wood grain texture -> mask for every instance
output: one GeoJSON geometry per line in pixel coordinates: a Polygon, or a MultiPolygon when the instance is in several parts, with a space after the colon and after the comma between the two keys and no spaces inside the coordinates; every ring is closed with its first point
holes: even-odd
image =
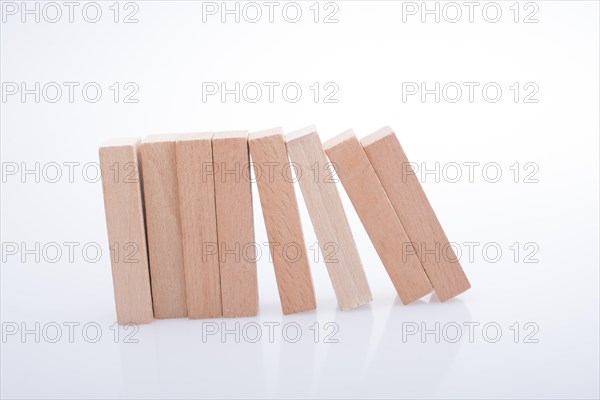
{"type": "Polygon", "coordinates": [[[155,318],[174,318],[187,316],[187,307],[180,218],[176,163],[175,135],[155,135],[145,138],[140,147],[147,228],[151,281],[154,309],[155,318]]]}
{"type": "Polygon", "coordinates": [[[113,282],[117,319],[120,324],[134,323],[139,324],[151,322],[153,318],[152,300],[148,262],[141,182],[137,152],[140,140],[136,138],[111,140],[100,147],[99,153],[108,237],[109,241],[113,282]]]}
{"type": "Polygon", "coordinates": [[[256,245],[254,241],[252,198],[250,182],[250,171],[248,147],[248,133],[244,132],[221,132],[214,135],[212,140],[213,150],[213,158],[216,173],[214,179],[215,186],[221,286],[223,317],[234,317],[253,316],[257,314],[258,306],[258,296],[256,262],[256,245]]]}
{"type": "Polygon", "coordinates": [[[284,137],[280,128],[251,133],[248,140],[262,209],[282,307],[284,315],[316,309],[316,304],[313,286],[294,188],[289,166],[289,162],[284,137]]]}
{"type": "Polygon", "coordinates": [[[410,241],[362,147],[353,131],[349,130],[325,142],[323,146],[331,162],[337,166],[337,174],[370,238],[402,302],[408,304],[431,292],[432,286],[410,241]]]}
{"type": "Polygon", "coordinates": [[[361,143],[371,163],[408,235],[411,240],[440,301],[445,301],[469,289],[470,284],[453,250],[417,177],[414,173],[402,148],[396,136],[391,128],[385,127],[364,138],[361,143]]]}
{"type": "Polygon", "coordinates": [[[176,143],[177,175],[178,181],[180,214],[188,315],[189,318],[214,318],[222,316],[222,312],[218,250],[212,148],[212,133],[199,133],[179,136],[176,143]]]}
{"type": "Polygon", "coordinates": [[[326,265],[341,310],[347,310],[366,304],[372,300],[372,296],[358,252],[335,183],[331,178],[331,171],[315,127],[311,126],[304,129],[291,133],[286,136],[288,154],[291,160],[300,171],[298,180],[326,265]],[[314,171],[320,171],[316,177],[314,171]]]}

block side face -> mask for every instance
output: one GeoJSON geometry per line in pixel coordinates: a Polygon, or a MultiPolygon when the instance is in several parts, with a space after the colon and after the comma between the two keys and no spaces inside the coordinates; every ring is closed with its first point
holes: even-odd
{"type": "Polygon", "coordinates": [[[287,141],[286,145],[290,159],[303,171],[299,179],[300,189],[306,204],[313,227],[322,251],[326,254],[330,254],[331,250],[327,245],[333,243],[339,247],[337,262],[325,261],[340,308],[346,310],[368,303],[372,298],[370,290],[354,240],[335,183],[331,178],[331,170],[317,134],[309,133],[300,140],[287,141]],[[318,165],[319,175],[316,179],[312,174],[303,173],[310,170],[314,165],[318,165]]]}
{"type": "Polygon", "coordinates": [[[143,210],[139,171],[135,146],[126,145],[113,147],[100,148],[100,163],[107,229],[109,245],[119,251],[111,251],[111,264],[117,319],[120,324],[133,323],[147,323],[152,321],[153,314],[143,210]]]}
{"type": "Polygon", "coordinates": [[[470,284],[439,222],[435,213],[396,136],[393,134],[385,135],[378,140],[363,146],[367,155],[385,190],[395,211],[403,225],[409,238],[415,245],[414,247],[440,300],[444,301],[461,293],[469,288],[470,284]],[[435,254],[431,254],[431,249],[435,249],[435,254]]]}
{"type": "Polygon", "coordinates": [[[292,183],[286,173],[289,162],[285,144],[282,134],[274,134],[250,141],[250,150],[253,162],[261,205],[269,242],[274,243],[279,243],[279,246],[270,247],[279,293],[284,314],[290,314],[316,309],[316,303],[313,286],[295,193],[292,183]],[[297,256],[288,257],[286,252],[290,245],[295,249],[299,249],[297,256]]]}
{"type": "Polygon", "coordinates": [[[188,318],[214,318],[222,316],[218,246],[215,200],[211,135],[207,135],[208,139],[195,140],[186,140],[177,142],[176,153],[183,255],[188,313],[188,318]]]}
{"type": "Polygon", "coordinates": [[[407,304],[431,292],[432,288],[428,278],[397,216],[362,147],[354,135],[345,135],[344,141],[336,140],[336,144],[326,151],[330,160],[338,166],[338,175],[387,272],[403,303],[407,304]]]}
{"type": "Polygon", "coordinates": [[[219,254],[223,316],[230,317],[253,316],[257,314],[258,302],[256,259],[254,241],[252,197],[250,182],[248,145],[246,137],[218,140],[213,140],[213,160],[218,171],[214,177],[217,220],[217,232],[219,244],[219,254]]]}
{"type": "Polygon", "coordinates": [[[150,266],[154,307],[156,318],[174,318],[187,316],[187,304],[184,273],[178,188],[176,166],[176,152],[175,141],[164,141],[163,142],[143,143],[140,148],[146,216],[150,266]]]}

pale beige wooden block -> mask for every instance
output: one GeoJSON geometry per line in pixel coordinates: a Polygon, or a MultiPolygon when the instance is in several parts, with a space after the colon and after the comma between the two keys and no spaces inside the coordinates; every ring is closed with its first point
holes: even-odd
{"type": "Polygon", "coordinates": [[[245,130],[235,132],[220,132],[215,134],[212,141],[213,149],[213,160],[215,164],[215,172],[214,180],[215,186],[221,286],[223,317],[234,317],[253,316],[257,314],[258,306],[258,296],[256,262],[256,245],[254,238],[252,200],[248,146],[248,135],[245,130]]]}
{"type": "Polygon", "coordinates": [[[137,148],[140,142],[138,138],[113,139],[100,147],[99,154],[106,219],[110,250],[114,292],[117,316],[117,321],[121,324],[134,323],[138,324],[151,322],[153,318],[150,278],[147,255],[146,236],[137,148]]]}
{"type": "Polygon", "coordinates": [[[140,153],[142,169],[149,256],[154,313],[156,318],[174,318],[187,316],[187,311],[180,217],[176,164],[176,152],[175,143],[176,135],[153,135],[146,138],[140,146],[140,153]]]}
{"type": "Polygon", "coordinates": [[[272,258],[282,307],[284,315],[316,309],[316,305],[312,279],[300,219],[285,142],[281,127],[249,134],[249,146],[261,203],[272,258]]]}
{"type": "Polygon", "coordinates": [[[337,166],[337,173],[387,272],[402,302],[407,304],[431,292],[432,286],[410,241],[362,147],[353,131],[349,130],[325,142],[323,146],[327,155],[332,163],[337,166]]]}
{"type": "Polygon", "coordinates": [[[179,193],[183,254],[186,287],[188,318],[214,318],[222,316],[220,280],[215,202],[214,180],[212,150],[212,133],[199,133],[178,136],[176,144],[177,172],[179,193]]]}
{"type": "Polygon", "coordinates": [[[461,293],[470,288],[470,284],[427,198],[417,177],[413,172],[406,156],[396,136],[390,127],[385,127],[362,139],[361,143],[392,204],[417,252],[440,301],[445,301],[461,293]]]}
{"type": "Polygon", "coordinates": [[[286,136],[288,154],[292,162],[299,171],[299,183],[324,260],[341,310],[347,310],[366,304],[373,299],[358,252],[330,168],[315,127],[311,126],[304,129],[291,133],[286,136]]]}

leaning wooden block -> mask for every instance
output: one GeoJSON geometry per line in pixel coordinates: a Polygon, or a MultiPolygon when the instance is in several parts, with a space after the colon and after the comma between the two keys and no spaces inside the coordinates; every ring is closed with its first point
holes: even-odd
{"type": "Polygon", "coordinates": [[[140,140],[136,138],[110,140],[100,148],[99,153],[108,237],[109,241],[117,319],[120,324],[134,323],[138,324],[151,322],[153,318],[152,300],[148,265],[143,203],[137,151],[140,140]]]}
{"type": "Polygon", "coordinates": [[[258,296],[256,262],[256,245],[254,240],[252,200],[250,181],[250,173],[247,132],[223,132],[214,134],[212,142],[215,171],[214,182],[215,186],[221,286],[223,317],[234,317],[253,316],[257,314],[258,304],[258,296]]]}
{"type": "Polygon", "coordinates": [[[361,145],[353,131],[349,130],[325,142],[323,146],[331,162],[338,167],[337,173],[387,272],[402,302],[407,304],[431,292],[431,284],[411,243],[361,145]]]}
{"type": "Polygon", "coordinates": [[[356,246],[334,181],[331,177],[332,173],[315,127],[311,126],[307,128],[286,135],[288,153],[292,162],[299,169],[298,178],[300,186],[326,265],[341,310],[347,310],[366,304],[373,299],[356,246]]]}
{"type": "Polygon", "coordinates": [[[316,309],[316,305],[314,291],[300,219],[285,142],[281,128],[276,128],[269,130],[252,133],[249,137],[249,145],[265,223],[272,258],[282,307],[284,315],[316,309]]]}
{"type": "Polygon", "coordinates": [[[470,288],[470,284],[415,174],[396,136],[390,127],[385,127],[364,138],[361,142],[367,155],[410,239],[414,243],[415,249],[423,265],[440,301],[445,301],[465,291],[470,288]]]}
{"type": "Polygon", "coordinates": [[[154,314],[156,318],[174,318],[187,316],[187,306],[183,258],[176,162],[175,135],[153,135],[145,139],[140,146],[147,227],[147,231],[154,314]]]}
{"type": "Polygon", "coordinates": [[[188,318],[214,318],[222,316],[221,296],[214,186],[214,168],[212,154],[212,133],[199,133],[179,136],[176,143],[177,173],[179,193],[179,202],[186,289],[188,318]]]}

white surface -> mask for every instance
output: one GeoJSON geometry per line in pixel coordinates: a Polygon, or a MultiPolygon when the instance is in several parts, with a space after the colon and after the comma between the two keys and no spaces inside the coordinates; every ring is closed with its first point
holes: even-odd
{"type": "MultiPolygon", "coordinates": [[[[313,24],[308,3],[301,3],[306,16],[300,23],[221,23],[213,18],[202,24],[201,2],[139,2],[138,24],[113,24],[108,3],[102,3],[103,17],[97,25],[84,22],[77,13],[75,23],[20,22],[17,15],[1,24],[1,82],[97,82],[105,89],[102,99],[93,105],[82,100],[38,103],[11,98],[1,104],[1,153],[3,165],[79,161],[73,184],[65,177],[57,183],[10,176],[1,184],[2,243],[99,243],[104,251],[99,263],[87,263],[77,251],[72,263],[65,254],[57,263],[3,254],[1,273],[1,317],[4,330],[23,323],[54,337],[53,322],[64,327],[57,344],[43,337],[12,335],[1,342],[1,393],[3,398],[224,397],[483,397],[599,398],[599,239],[598,235],[599,107],[599,6],[595,1],[539,1],[538,24],[512,23],[511,2],[501,2],[503,20],[488,24],[477,13],[475,23],[421,23],[417,17],[402,23],[402,2],[339,2],[338,24],[313,24]],[[209,130],[260,129],[282,125],[288,132],[315,122],[324,140],[352,126],[361,137],[388,123],[395,128],[411,161],[420,163],[498,162],[504,173],[499,183],[487,183],[478,172],[473,182],[433,182],[430,175],[423,185],[449,237],[466,252],[465,242],[481,242],[471,261],[465,253],[461,260],[474,288],[444,305],[426,298],[410,306],[402,306],[344,191],[340,189],[375,298],[370,307],[344,313],[336,311],[335,299],[322,262],[312,264],[319,311],[282,318],[271,264],[264,258],[259,262],[260,315],[255,319],[205,321],[163,320],[139,327],[135,343],[113,342],[114,306],[100,184],[82,180],[81,165],[97,161],[98,144],[112,137],[209,130]],[[300,102],[202,102],[202,82],[297,82],[306,90],[300,102]],[[505,91],[500,102],[402,102],[402,82],[498,82],[505,91]],[[257,343],[214,336],[201,340],[208,321],[252,329],[252,321],[263,325],[263,337],[257,343]],[[424,322],[429,329],[452,322],[463,326],[463,338],[457,343],[416,335],[403,338],[403,330],[424,322]],[[139,87],[138,104],[113,103],[108,85],[135,81],[139,87]],[[313,103],[308,87],[314,82],[336,82],[338,104],[313,103]],[[513,103],[509,86],[514,82],[539,84],[538,104],[513,103]],[[304,333],[298,343],[287,343],[278,327],[272,344],[265,323],[298,323],[304,333]],[[539,183],[514,183],[511,164],[537,163],[539,183]],[[88,321],[100,325],[103,335],[97,343],[87,343],[80,329],[88,321]],[[498,243],[504,253],[497,263],[487,262],[480,249],[488,242],[498,243]],[[488,343],[480,330],[485,323],[498,323],[503,335],[497,343],[488,343]],[[523,263],[526,242],[538,244],[537,263],[523,263]],[[537,343],[523,343],[527,321],[538,325],[537,343]],[[324,343],[324,323],[337,323],[336,343],[324,343]],[[465,323],[480,323],[470,344],[465,323]],[[313,323],[320,322],[320,343],[313,344],[313,323]],[[517,241],[522,247],[516,263],[509,247],[517,241]],[[514,343],[511,325],[520,323],[519,343],[514,343]],[[66,323],[78,323],[70,344],[66,323]]],[[[256,241],[267,241],[257,196],[255,200],[256,241]]],[[[300,198],[306,243],[310,246],[316,240],[300,198]]]]}

